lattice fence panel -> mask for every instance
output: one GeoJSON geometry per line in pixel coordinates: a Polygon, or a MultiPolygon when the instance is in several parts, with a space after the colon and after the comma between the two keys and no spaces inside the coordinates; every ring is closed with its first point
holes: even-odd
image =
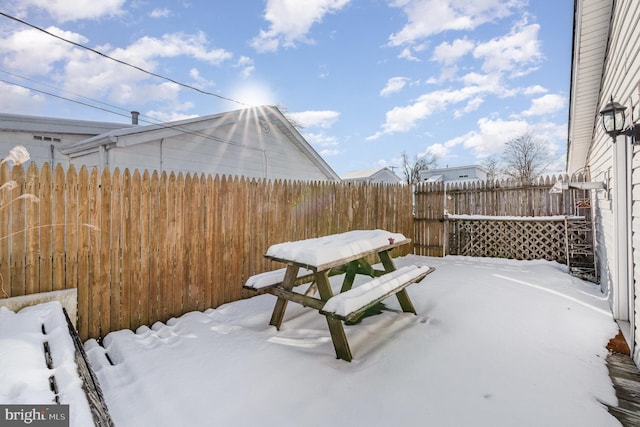
{"type": "Polygon", "coordinates": [[[566,263],[566,226],[564,220],[544,220],[538,221],[532,220],[456,219],[450,221],[449,247],[451,255],[506,258],[522,260],[542,259],[559,261],[557,262],[566,263]]]}

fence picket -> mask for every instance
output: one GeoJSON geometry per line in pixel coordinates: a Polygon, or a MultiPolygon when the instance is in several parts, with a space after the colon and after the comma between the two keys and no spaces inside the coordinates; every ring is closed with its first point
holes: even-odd
{"type": "Polygon", "coordinates": [[[111,207],[109,216],[111,220],[110,236],[112,240],[110,250],[110,262],[111,268],[110,277],[108,285],[110,296],[110,322],[111,328],[115,330],[123,328],[121,304],[122,300],[122,258],[120,252],[122,245],[122,231],[123,221],[122,208],[123,186],[123,178],[120,171],[117,167],[111,177],[111,207]]]}
{"type": "MultiPolygon", "coordinates": [[[[39,175],[38,168],[32,162],[27,171],[25,186],[25,231],[25,247],[26,251],[25,258],[25,293],[30,294],[39,292],[40,277],[39,276],[40,237],[41,227],[39,226],[40,214],[39,210],[40,206],[38,197],[39,193],[39,175]]],[[[43,233],[50,232],[50,225],[44,227],[43,233]]],[[[44,225],[50,221],[46,219],[41,223],[44,225]]]]}
{"type": "Polygon", "coordinates": [[[109,169],[104,169],[100,181],[100,192],[99,196],[100,204],[100,208],[97,212],[100,218],[99,229],[92,232],[98,238],[99,248],[99,265],[98,278],[97,282],[103,284],[97,289],[100,309],[99,318],[99,331],[101,337],[105,335],[111,330],[111,312],[110,308],[111,290],[111,282],[109,277],[111,270],[111,244],[112,240],[111,231],[111,225],[112,181],[109,169]]]}
{"type": "Polygon", "coordinates": [[[10,269],[12,249],[10,244],[11,240],[10,236],[11,232],[11,216],[10,203],[12,196],[12,192],[9,188],[11,177],[11,172],[7,163],[0,163],[0,191],[0,298],[5,298],[12,295],[10,277],[10,269]]]}
{"type": "Polygon", "coordinates": [[[141,190],[139,219],[140,241],[140,277],[139,275],[140,291],[139,296],[140,300],[138,308],[140,314],[139,321],[141,325],[146,325],[149,323],[151,303],[150,302],[151,295],[150,290],[150,265],[151,261],[150,252],[150,236],[151,228],[149,222],[151,213],[150,208],[151,202],[150,198],[151,182],[151,178],[148,171],[144,171],[141,180],[141,190]]]}
{"type": "Polygon", "coordinates": [[[25,204],[24,199],[19,199],[20,195],[24,193],[25,179],[23,166],[19,165],[13,168],[12,175],[12,179],[17,183],[16,187],[11,192],[10,206],[12,226],[10,236],[12,248],[11,267],[10,271],[11,295],[25,295],[25,235],[24,231],[26,226],[25,219],[25,204]]]}
{"type": "Polygon", "coordinates": [[[53,242],[52,253],[52,290],[61,290],[65,288],[66,275],[65,268],[65,231],[67,227],[65,216],[66,207],[66,203],[63,203],[65,199],[65,175],[61,164],[57,164],[54,170],[52,189],[52,200],[47,201],[53,206],[53,213],[52,222],[54,225],[52,229],[53,242]]]}
{"type": "Polygon", "coordinates": [[[141,242],[142,238],[141,234],[140,221],[141,214],[140,210],[141,198],[141,178],[139,170],[134,170],[131,179],[130,194],[130,250],[132,261],[130,265],[130,295],[131,301],[129,309],[130,315],[131,329],[135,330],[142,325],[142,298],[144,293],[142,289],[146,286],[142,283],[141,272],[141,242]]]}
{"type": "Polygon", "coordinates": [[[99,279],[100,265],[101,234],[100,225],[100,210],[97,208],[101,205],[100,194],[100,183],[97,168],[92,168],[90,175],[90,179],[88,191],[89,197],[88,203],[89,213],[87,224],[82,227],[88,232],[89,238],[89,244],[88,253],[89,259],[88,266],[89,270],[87,287],[89,296],[89,332],[90,336],[101,337],[100,324],[100,315],[102,311],[100,293],[104,288],[93,286],[93,283],[97,283],[99,279]]]}
{"type": "MultiPolygon", "coordinates": [[[[66,174],[66,181],[64,187],[65,221],[64,219],[65,239],[64,237],[65,245],[64,257],[65,263],[65,289],[78,288],[78,200],[78,175],[74,166],[72,164],[69,168],[66,174]]],[[[86,329],[82,331],[79,330],[81,337],[89,336],[86,329]]],[[[80,305],[80,294],[78,302],[80,305]]],[[[78,329],[81,325],[78,322],[78,329]]]]}
{"type": "Polygon", "coordinates": [[[166,212],[166,200],[164,211],[161,205],[161,200],[162,194],[160,176],[155,170],[151,176],[149,191],[149,223],[148,227],[149,239],[149,249],[148,253],[149,259],[149,319],[160,319],[162,315],[160,298],[161,294],[161,286],[160,269],[161,261],[164,257],[160,250],[166,238],[166,221],[162,214],[166,212]]]}

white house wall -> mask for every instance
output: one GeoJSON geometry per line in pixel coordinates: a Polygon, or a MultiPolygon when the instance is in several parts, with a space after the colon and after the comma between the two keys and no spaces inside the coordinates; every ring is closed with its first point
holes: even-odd
{"type": "Polygon", "coordinates": [[[60,153],[58,147],[64,142],[72,140],[72,137],[63,135],[55,134],[54,135],[41,133],[15,132],[0,132],[0,158],[4,158],[13,147],[20,145],[25,147],[29,152],[31,161],[36,163],[40,167],[47,161],[52,167],[59,163],[66,167],[69,163],[67,156],[60,153]]]}
{"type": "MultiPolygon", "coordinates": [[[[279,129],[274,126],[266,133],[259,127],[246,125],[241,122],[212,127],[211,124],[202,128],[182,126],[179,132],[164,130],[159,132],[164,138],[141,143],[143,136],[139,134],[120,136],[115,144],[107,147],[106,153],[107,165],[112,168],[144,169],[171,172],[198,173],[253,177],[257,178],[280,179],[326,180],[327,176],[317,167],[301,149],[281,134],[279,129]]],[[[85,153],[74,161],[86,164],[91,156],[94,161],[97,153],[85,153]]]]}
{"type": "Polygon", "coordinates": [[[397,176],[393,172],[388,169],[383,169],[378,172],[374,174],[371,181],[374,182],[383,183],[396,184],[400,182],[397,176]]]}
{"type": "MultiPolygon", "coordinates": [[[[629,139],[624,136],[618,136],[616,145],[626,144],[628,149],[627,160],[619,156],[616,164],[614,160],[615,151],[625,148],[613,146],[611,138],[602,131],[598,116],[588,159],[592,181],[606,181],[609,191],[598,191],[596,207],[597,233],[597,253],[600,261],[602,285],[612,299],[614,314],[621,320],[628,320],[633,326],[631,332],[635,350],[634,358],[637,364],[640,360],[640,343],[638,329],[640,322],[640,302],[635,296],[640,292],[637,288],[640,278],[640,146],[629,146],[629,139]],[[620,222],[620,214],[628,225],[631,237],[616,233],[616,222],[620,222]],[[628,319],[624,318],[625,314],[616,303],[616,299],[622,301],[628,297],[630,308],[627,312],[628,319]],[[626,241],[631,248],[630,256],[626,257],[620,249],[625,246],[626,241]],[[621,212],[625,204],[624,198],[631,197],[628,212],[621,212]],[[626,287],[631,289],[627,295],[615,295],[617,291],[623,293],[626,287]],[[616,172],[619,184],[616,189],[616,172]],[[631,183],[625,192],[626,183],[631,183]],[[616,257],[616,253],[621,253],[621,257],[616,257]]],[[[627,107],[627,124],[632,120],[637,122],[640,115],[640,109],[638,105],[638,93],[640,89],[640,36],[640,2],[629,0],[615,1],[608,55],[605,61],[598,108],[594,114],[608,103],[611,97],[627,107]]]]}

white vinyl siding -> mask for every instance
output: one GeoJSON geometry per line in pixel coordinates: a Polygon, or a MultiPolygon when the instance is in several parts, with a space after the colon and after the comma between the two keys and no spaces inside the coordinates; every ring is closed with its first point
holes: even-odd
{"type": "Polygon", "coordinates": [[[254,178],[303,180],[327,180],[327,176],[310,160],[309,156],[273,125],[267,134],[259,127],[251,126],[244,122],[236,122],[214,127],[192,127],[182,126],[179,132],[168,129],[159,131],[164,138],[142,143],[140,134],[127,135],[119,137],[118,143],[109,147],[109,166],[114,167],[175,172],[235,176],[254,178]]]}
{"type": "MultiPolygon", "coordinates": [[[[634,327],[632,331],[635,348],[634,358],[637,364],[640,359],[638,326],[640,326],[640,302],[635,296],[639,293],[638,284],[640,280],[640,146],[629,146],[630,139],[624,136],[618,136],[616,145],[625,144],[621,146],[614,146],[610,137],[602,131],[598,113],[609,101],[611,97],[627,107],[627,126],[631,120],[638,122],[640,115],[639,98],[640,82],[640,1],[616,1],[611,26],[608,55],[605,61],[600,90],[599,104],[594,108],[595,120],[594,136],[592,140],[587,161],[592,179],[608,182],[608,191],[598,191],[597,196],[596,212],[597,254],[600,261],[600,273],[603,290],[610,296],[616,292],[625,292],[630,279],[634,282],[631,294],[627,296],[632,301],[632,311],[627,319],[616,316],[622,320],[629,320],[634,327]],[[627,281],[624,267],[625,259],[616,259],[616,253],[620,253],[630,237],[616,233],[615,223],[621,218],[628,223],[631,240],[630,275],[627,281]],[[616,150],[623,150],[626,144],[627,160],[620,156],[616,166],[613,156],[616,150]],[[621,212],[630,193],[630,212],[621,212]],[[621,185],[615,189],[616,179],[608,179],[617,175],[621,185]],[[625,181],[630,184],[630,190],[624,191],[625,181]]],[[[614,304],[614,314],[621,309],[614,304]]],[[[624,301],[619,294],[614,300],[624,301]]]]}

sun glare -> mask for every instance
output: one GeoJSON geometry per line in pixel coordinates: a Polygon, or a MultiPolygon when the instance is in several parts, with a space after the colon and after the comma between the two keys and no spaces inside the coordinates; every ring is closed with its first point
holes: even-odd
{"type": "Polygon", "coordinates": [[[251,106],[272,105],[276,105],[276,97],[272,90],[265,84],[258,82],[244,82],[235,88],[232,92],[231,98],[251,106]]]}

